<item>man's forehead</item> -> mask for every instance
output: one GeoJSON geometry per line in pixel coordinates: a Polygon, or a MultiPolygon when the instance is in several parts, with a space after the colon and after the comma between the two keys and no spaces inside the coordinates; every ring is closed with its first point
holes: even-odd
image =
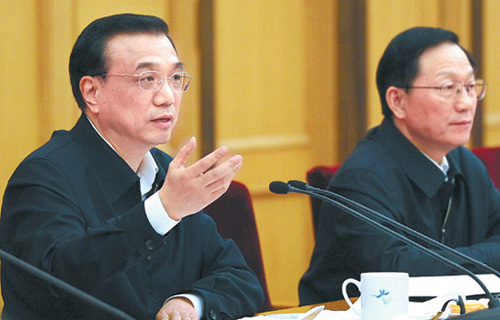
{"type": "Polygon", "coordinates": [[[473,68],[466,54],[462,48],[456,44],[448,42],[445,42],[429,48],[424,51],[420,56],[418,60],[419,73],[435,72],[442,68],[449,68],[450,71],[454,70],[458,71],[457,66],[462,71],[473,73],[473,68]]]}
{"type": "Polygon", "coordinates": [[[149,48],[153,45],[166,47],[171,51],[175,53],[175,49],[169,38],[165,34],[157,33],[150,33],[142,32],[140,33],[120,33],[116,34],[109,38],[106,42],[106,50],[112,50],[119,46],[120,51],[124,48],[131,50],[137,50],[141,49],[141,43],[145,43],[149,48]]]}
{"type": "Polygon", "coordinates": [[[178,61],[177,53],[170,40],[163,34],[140,33],[124,34],[118,34],[109,39],[106,46],[106,54],[108,62],[110,65],[114,62],[129,62],[134,69],[157,66],[166,62],[170,65],[180,65],[182,68],[182,63],[178,61]]]}

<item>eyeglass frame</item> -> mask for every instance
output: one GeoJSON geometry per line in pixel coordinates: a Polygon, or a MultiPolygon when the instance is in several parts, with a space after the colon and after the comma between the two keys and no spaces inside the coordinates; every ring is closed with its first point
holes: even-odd
{"type": "Polygon", "coordinates": [[[128,76],[138,77],[139,79],[137,82],[138,86],[142,91],[147,92],[158,92],[163,86],[167,82],[173,92],[178,93],[182,93],[186,92],[189,88],[190,82],[194,77],[189,74],[188,72],[184,71],[179,71],[175,72],[170,76],[163,75],[162,80],[163,80],[160,85],[156,90],[147,90],[140,86],[140,82],[141,84],[140,78],[143,74],[148,73],[153,73],[157,74],[162,75],[162,73],[158,71],[150,70],[146,70],[138,74],[111,73],[105,73],[93,75],[94,76],[106,77],[107,76],[119,76],[123,77],[128,76]],[[187,86],[185,90],[179,91],[174,89],[171,84],[173,83],[172,76],[180,74],[189,81],[187,86]]]}
{"type": "MultiPolygon", "coordinates": [[[[409,89],[434,89],[439,90],[441,96],[446,99],[450,99],[453,98],[453,93],[448,97],[442,94],[445,87],[450,85],[450,83],[453,85],[460,84],[455,101],[464,88],[469,97],[472,97],[469,93],[470,89],[465,88],[472,83],[465,84],[457,81],[450,81],[440,86],[408,86],[404,88],[409,89]]],[[[478,81],[483,83],[478,84],[483,87],[481,94],[477,94],[476,90],[473,91],[476,92],[476,100],[479,101],[485,97],[487,84],[484,80],[479,78],[472,81],[471,82],[475,82],[475,85],[479,85],[477,84],[478,81]]]]}

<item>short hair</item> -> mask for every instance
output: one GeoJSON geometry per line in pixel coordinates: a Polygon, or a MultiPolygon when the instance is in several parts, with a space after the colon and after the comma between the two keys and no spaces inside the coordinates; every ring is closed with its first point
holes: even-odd
{"type": "Polygon", "coordinates": [[[387,103],[385,96],[387,89],[391,86],[395,86],[399,88],[403,88],[408,91],[419,71],[419,58],[426,50],[430,48],[446,42],[457,44],[463,50],[474,69],[476,65],[472,57],[468,51],[459,45],[459,39],[457,35],[451,31],[439,28],[427,27],[415,27],[402,32],[393,38],[385,50],[379,62],[376,75],[376,81],[382,107],[382,112],[385,117],[391,117],[393,114],[387,103]]]}
{"type": "Polygon", "coordinates": [[[69,65],[69,70],[70,78],[73,94],[78,105],[81,110],[85,110],[86,105],[79,87],[80,79],[87,75],[93,76],[103,74],[107,72],[107,59],[105,55],[106,46],[109,40],[114,36],[120,34],[140,33],[163,34],[169,39],[175,50],[175,46],[169,34],[169,28],[165,21],[158,17],[146,15],[140,15],[127,13],[103,17],[91,22],[82,32],[77,39],[74,45],[70,56],[69,65]]]}

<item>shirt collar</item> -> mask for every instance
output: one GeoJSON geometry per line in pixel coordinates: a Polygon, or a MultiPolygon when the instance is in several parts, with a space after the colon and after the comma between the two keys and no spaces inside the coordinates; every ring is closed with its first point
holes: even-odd
{"type": "Polygon", "coordinates": [[[449,168],[449,163],[446,156],[445,157],[444,156],[441,164],[439,164],[431,158],[426,154],[422,152],[423,155],[428,159],[442,171],[446,176],[449,168]]]}
{"type": "Polygon", "coordinates": [[[158,171],[158,167],[150,151],[149,150],[141,162],[138,168],[137,175],[139,176],[140,180],[141,194],[145,194],[151,189],[158,171]]]}

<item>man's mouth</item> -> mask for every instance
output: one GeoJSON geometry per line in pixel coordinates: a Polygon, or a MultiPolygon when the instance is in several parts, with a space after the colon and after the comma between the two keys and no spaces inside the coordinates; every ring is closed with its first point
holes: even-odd
{"type": "Polygon", "coordinates": [[[171,122],[172,124],[173,116],[171,115],[164,115],[166,116],[161,116],[153,119],[152,121],[157,124],[164,126],[170,126],[171,122]]]}

